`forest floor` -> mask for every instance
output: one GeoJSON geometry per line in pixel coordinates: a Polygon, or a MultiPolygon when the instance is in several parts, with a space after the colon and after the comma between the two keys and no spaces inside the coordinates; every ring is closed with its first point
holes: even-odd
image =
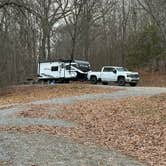
{"type": "Polygon", "coordinates": [[[140,78],[139,86],[143,86],[156,87],[166,87],[166,73],[154,72],[149,72],[141,70],[142,71],[139,71],[141,79],[140,78]]]}
{"type": "MultiPolygon", "coordinates": [[[[32,95],[32,99],[22,100],[25,102],[21,102],[21,98],[29,94],[29,87],[22,87],[14,92],[9,90],[9,94],[13,93],[17,95],[25,93],[19,100],[10,100],[16,103],[21,103],[10,107],[0,108],[0,165],[6,166],[9,165],[28,165],[42,166],[46,165],[50,166],[55,165],[81,165],[94,166],[98,165],[119,166],[158,165],[162,166],[166,165],[166,94],[166,88],[128,87],[119,88],[121,87],[82,85],[77,84],[75,85],[60,85],[41,87],[51,89],[61,89],[62,91],[66,88],[70,93],[70,87],[77,87],[74,93],[63,94],[58,97],[59,93],[49,96],[42,97],[38,96],[36,98],[32,95]]],[[[5,99],[7,94],[3,93],[5,99]]]]}
{"type": "Polygon", "coordinates": [[[8,87],[4,89],[0,89],[0,109],[3,105],[19,104],[26,103],[39,100],[49,99],[61,97],[73,96],[87,94],[92,93],[90,94],[105,93],[110,93],[118,89],[118,88],[104,88],[94,86],[90,86],[86,84],[61,84],[59,87],[57,83],[57,87],[56,85],[25,85],[8,87]]]}

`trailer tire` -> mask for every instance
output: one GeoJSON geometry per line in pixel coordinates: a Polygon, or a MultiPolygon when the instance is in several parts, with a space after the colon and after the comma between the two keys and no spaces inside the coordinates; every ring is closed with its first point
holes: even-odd
{"type": "Polygon", "coordinates": [[[90,80],[91,84],[97,84],[97,77],[95,76],[91,76],[90,80]]]}

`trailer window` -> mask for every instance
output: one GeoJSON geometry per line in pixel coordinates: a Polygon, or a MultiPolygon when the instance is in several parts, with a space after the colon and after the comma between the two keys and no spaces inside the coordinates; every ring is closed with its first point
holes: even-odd
{"type": "Polygon", "coordinates": [[[58,71],[58,66],[52,66],[51,69],[51,71],[58,71]]]}

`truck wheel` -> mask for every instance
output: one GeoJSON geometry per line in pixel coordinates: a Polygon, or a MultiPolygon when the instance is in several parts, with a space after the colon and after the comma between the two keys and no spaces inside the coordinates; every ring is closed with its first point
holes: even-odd
{"type": "Polygon", "coordinates": [[[130,86],[134,87],[138,84],[136,83],[130,83],[129,82],[130,86]]]}
{"type": "Polygon", "coordinates": [[[125,78],[124,77],[120,77],[118,80],[118,85],[121,86],[125,86],[126,82],[125,83],[125,78]]]}
{"type": "Polygon", "coordinates": [[[92,76],[90,79],[91,84],[97,84],[97,77],[96,76],[92,76]]]}

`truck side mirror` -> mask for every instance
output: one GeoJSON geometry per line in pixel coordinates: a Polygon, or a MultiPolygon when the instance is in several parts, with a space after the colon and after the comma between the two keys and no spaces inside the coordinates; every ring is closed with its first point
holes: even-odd
{"type": "Polygon", "coordinates": [[[118,72],[114,69],[113,72],[115,74],[118,72]]]}

